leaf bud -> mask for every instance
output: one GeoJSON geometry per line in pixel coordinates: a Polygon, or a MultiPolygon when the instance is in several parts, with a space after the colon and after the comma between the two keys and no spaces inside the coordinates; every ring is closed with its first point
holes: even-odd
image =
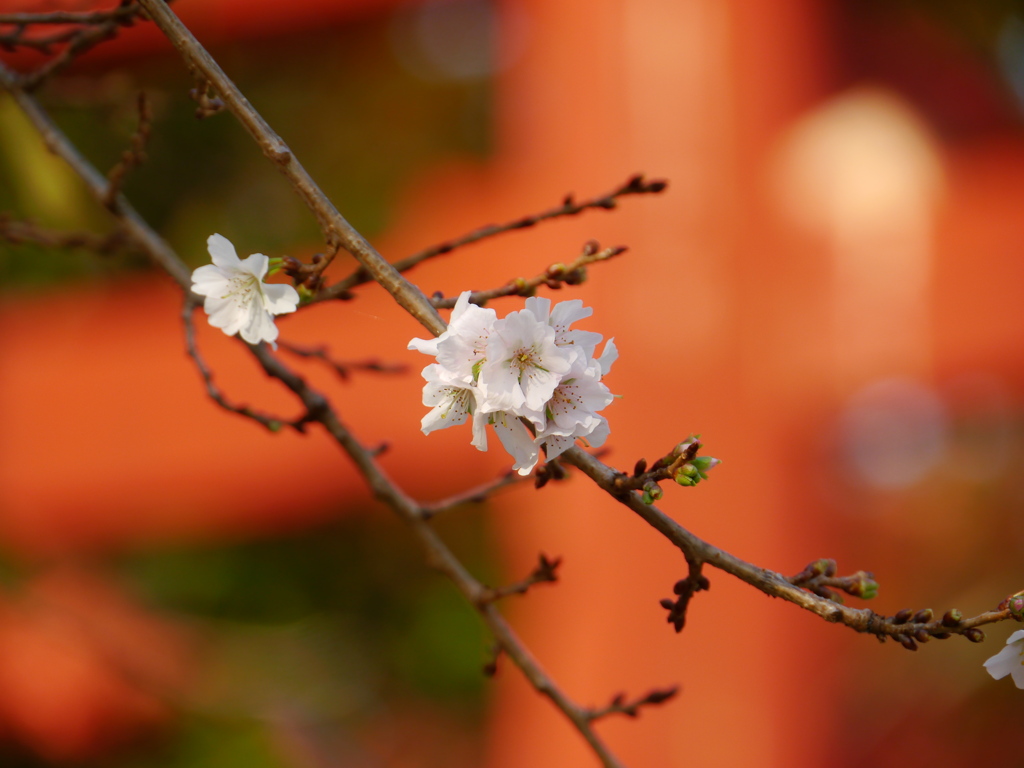
{"type": "Polygon", "coordinates": [[[672,610],[675,606],[675,601],[669,598],[664,598],[659,601],[661,607],[667,610],[672,610]]]}
{"type": "Polygon", "coordinates": [[[698,456],[689,463],[693,464],[702,475],[721,463],[720,459],[708,456],[698,456]]]}
{"type": "Polygon", "coordinates": [[[551,278],[558,279],[563,278],[567,271],[567,268],[565,264],[559,262],[549,266],[546,271],[546,275],[551,278]]]}
{"type": "Polygon", "coordinates": [[[642,474],[646,471],[647,467],[647,463],[646,459],[642,458],[635,463],[633,476],[636,477],[642,474]]]}
{"type": "Polygon", "coordinates": [[[892,624],[906,624],[910,619],[913,612],[909,609],[902,609],[896,613],[892,619],[892,624]]]}
{"type": "Polygon", "coordinates": [[[687,475],[683,471],[679,471],[674,477],[675,482],[682,486],[687,487],[695,485],[698,481],[687,475]]]}
{"type": "Polygon", "coordinates": [[[917,651],[917,643],[911,638],[905,635],[898,635],[893,639],[896,639],[902,646],[908,650],[913,651],[917,651]]]}
{"type": "Polygon", "coordinates": [[[950,609],[942,616],[942,625],[949,627],[956,627],[962,622],[963,618],[962,612],[957,609],[950,609]]]}
{"type": "Polygon", "coordinates": [[[808,568],[814,576],[822,576],[829,577],[834,576],[837,570],[837,565],[835,560],[827,558],[823,558],[809,564],[808,568]]]}
{"type": "Polygon", "coordinates": [[[930,635],[927,630],[923,628],[919,628],[914,632],[913,636],[916,641],[920,643],[927,643],[930,639],[930,635]]]}
{"type": "Polygon", "coordinates": [[[922,609],[915,613],[912,619],[913,623],[927,623],[931,621],[933,617],[933,611],[930,609],[922,609]]]}
{"type": "Polygon", "coordinates": [[[969,628],[963,633],[966,638],[972,642],[977,643],[983,642],[985,638],[985,635],[983,631],[977,628],[969,628]]]}

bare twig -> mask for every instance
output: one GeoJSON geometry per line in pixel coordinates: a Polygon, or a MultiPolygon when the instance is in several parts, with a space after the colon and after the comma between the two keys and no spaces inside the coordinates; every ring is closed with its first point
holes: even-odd
{"type": "Polygon", "coordinates": [[[61,25],[66,24],[89,25],[101,24],[111,21],[119,21],[123,22],[139,14],[139,7],[123,3],[116,8],[110,10],[77,12],[73,11],[54,11],[33,13],[29,12],[17,13],[0,13],[0,25],[7,25],[24,26],[36,24],[46,24],[61,25]]]}
{"type": "Polygon", "coordinates": [[[386,374],[404,374],[410,369],[407,365],[400,363],[386,363],[376,359],[369,359],[361,361],[342,361],[331,358],[325,345],[309,347],[279,340],[278,344],[280,348],[300,357],[317,359],[333,370],[343,380],[348,381],[354,371],[361,371],[386,374]]]}
{"type": "Polygon", "coordinates": [[[48,248],[69,249],[83,249],[99,255],[107,255],[122,252],[139,252],[128,239],[124,231],[118,228],[106,236],[90,232],[60,231],[42,227],[31,221],[14,220],[7,212],[0,212],[0,238],[14,245],[31,244],[48,248]]]}
{"type": "MultiPolygon", "coordinates": [[[[638,173],[611,192],[577,203],[570,194],[564,198],[562,205],[537,214],[522,217],[506,223],[484,226],[460,237],[427,248],[394,263],[395,268],[400,272],[404,273],[424,261],[450,252],[458,248],[511,231],[531,227],[546,220],[576,215],[588,209],[598,209],[611,210],[617,207],[617,199],[626,195],[660,193],[668,186],[665,180],[648,181],[638,173]]],[[[337,298],[345,298],[350,290],[370,280],[370,276],[363,269],[358,269],[351,275],[323,290],[315,297],[315,301],[337,298]]]]}
{"type": "Polygon", "coordinates": [[[616,481],[623,476],[578,447],[573,447],[560,456],[563,461],[580,469],[599,486],[643,519],[683,552],[688,563],[710,565],[732,575],[770,596],[786,600],[832,623],[839,623],[857,631],[900,640],[904,637],[916,637],[919,629],[934,637],[959,633],[975,643],[984,640],[979,626],[1012,618],[1009,609],[990,611],[957,622],[950,627],[941,620],[901,621],[899,616],[886,618],[866,609],[854,609],[814,594],[793,584],[779,573],[754,565],[710,544],[683,527],[652,504],[646,504],[636,490],[623,493],[616,481]]]}
{"type": "Polygon", "coordinates": [[[138,124],[130,139],[129,147],[123,151],[120,159],[107,175],[108,185],[107,191],[102,202],[104,206],[109,208],[120,193],[125,177],[130,170],[141,165],[145,160],[145,149],[150,136],[152,116],[148,100],[144,92],[140,91],[137,97],[138,124]]]}
{"type": "Polygon", "coordinates": [[[318,220],[326,242],[332,249],[326,260],[333,258],[333,247],[340,244],[360,262],[364,269],[394,297],[395,301],[435,335],[442,333],[446,325],[418,288],[404,279],[339,212],[300,163],[292,151],[254,108],[209,54],[162,0],[137,0],[161,30],[179,51],[190,68],[202,76],[249,133],[263,152],[291,182],[296,192],[318,220]]]}
{"type": "Polygon", "coordinates": [[[603,708],[588,710],[588,716],[590,720],[595,720],[615,714],[623,714],[629,717],[637,717],[642,707],[662,704],[677,695],[678,687],[674,686],[664,689],[654,689],[643,696],[628,702],[624,693],[616,694],[609,705],[603,708]]]}
{"type": "Polygon", "coordinates": [[[260,424],[272,432],[277,432],[287,425],[300,433],[305,432],[305,425],[310,419],[308,415],[294,420],[290,420],[254,409],[246,405],[238,405],[227,399],[213,382],[213,375],[200,354],[196,343],[193,317],[194,309],[201,303],[194,299],[190,294],[186,294],[183,305],[182,317],[185,328],[186,348],[188,355],[193,361],[202,378],[208,395],[216,404],[225,410],[245,417],[260,424]]]}
{"type": "Polygon", "coordinates": [[[0,25],[12,25],[14,30],[0,34],[0,45],[8,49],[20,47],[30,47],[48,54],[53,45],[65,44],[61,52],[33,72],[13,77],[19,88],[27,92],[35,90],[49,77],[68,66],[73,60],[100,43],[115,36],[121,26],[130,26],[143,11],[130,0],[122,0],[118,7],[109,11],[85,13],[65,12],[0,14],[0,25]],[[78,26],[40,37],[34,37],[28,33],[32,26],[41,24],[73,24],[78,26]]]}
{"type": "MultiPolygon", "coordinates": [[[[402,492],[377,464],[374,451],[363,446],[342,422],[325,397],[261,345],[246,345],[268,375],[281,381],[301,402],[308,417],[302,420],[319,422],[355,465],[377,498],[386,504],[407,524],[424,551],[428,563],[447,577],[480,615],[503,653],[512,660],[535,689],[550,700],[570,720],[605,768],[623,768],[621,764],[591,727],[588,711],[568,698],[535,660],[488,597],[491,591],[469,573],[430,525],[422,507],[402,492]]],[[[71,147],[70,143],[33,99],[19,90],[13,89],[16,100],[53,150],[67,161],[74,171],[83,179],[97,200],[102,200],[107,187],[101,175],[71,147]]],[[[155,262],[163,266],[174,276],[184,275],[179,281],[187,293],[189,284],[187,267],[130,207],[120,194],[108,209],[135,238],[155,262]]],[[[186,329],[191,322],[190,311],[199,298],[186,293],[186,329]]],[[[244,413],[235,406],[227,409],[264,423],[252,413],[244,413]]],[[[197,360],[209,393],[212,383],[203,372],[206,366],[197,360]]],[[[6,70],[0,69],[0,80],[6,70]]]]}
{"type": "Polygon", "coordinates": [[[49,150],[63,159],[84,182],[95,199],[106,207],[109,212],[115,216],[123,230],[151,260],[166,271],[184,290],[189,291],[191,286],[190,271],[163,239],[154,232],[120,193],[107,201],[109,181],[86,160],[33,98],[20,86],[10,70],[0,63],[0,86],[10,92],[16,102],[40,134],[49,150]]]}
{"type": "Polygon", "coordinates": [[[461,505],[469,503],[484,503],[495,491],[528,479],[511,469],[499,477],[487,483],[430,504],[422,504],[421,509],[424,519],[431,519],[439,514],[461,505]]]}
{"type": "Polygon", "coordinates": [[[517,582],[501,587],[488,589],[482,599],[488,602],[493,602],[512,595],[523,595],[533,586],[540,583],[552,583],[558,581],[557,570],[561,563],[561,558],[550,559],[542,553],[538,557],[538,564],[527,577],[517,582]]]}
{"type": "MultiPolygon", "coordinates": [[[[528,297],[534,295],[539,286],[544,285],[553,289],[559,289],[564,284],[575,285],[583,282],[586,278],[586,267],[592,264],[607,260],[624,253],[627,249],[622,246],[601,249],[595,241],[590,241],[584,246],[580,255],[568,265],[557,263],[550,266],[543,272],[531,278],[518,278],[498,288],[473,292],[470,296],[469,302],[480,305],[497,298],[509,296],[521,296],[528,297]]],[[[434,297],[430,300],[435,307],[451,309],[455,305],[457,298],[434,297]]]]}

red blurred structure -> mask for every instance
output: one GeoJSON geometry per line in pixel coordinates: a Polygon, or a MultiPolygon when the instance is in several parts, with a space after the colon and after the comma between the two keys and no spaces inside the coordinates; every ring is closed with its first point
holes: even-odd
{"type": "MultiPolygon", "coordinates": [[[[1024,217],[1019,216],[1024,143],[996,89],[978,96],[977,121],[951,124],[914,99],[914,78],[895,53],[860,69],[837,56],[838,4],[782,1],[505,0],[507,67],[496,76],[496,152],[486,168],[452,164],[413,184],[380,251],[393,258],[485,223],[542,209],[567,192],[598,193],[640,171],[672,180],[668,194],[624,203],[614,215],[599,214],[512,236],[422,266],[410,276],[427,291],[488,287],[570,257],[587,238],[630,245],[630,255],[596,270],[578,295],[595,308],[594,328],[615,339],[623,354],[608,382],[623,398],[609,409],[613,466],[655,457],[692,432],[702,432],[711,453],[726,460],[706,486],[668,493],[664,507],[700,536],[770,569],[795,573],[811,558],[864,544],[839,541],[856,525],[821,508],[834,500],[817,479],[833,470],[823,446],[838,414],[872,383],[914,381],[925,391],[966,372],[995,379],[1015,404],[1021,390],[1024,217]],[[883,71],[906,75],[903,94],[877,81],[883,71]],[[988,130],[985,142],[963,139],[969,130],[988,130]]],[[[210,403],[183,352],[176,291],[156,278],[38,300],[7,300],[0,309],[4,438],[0,450],[0,532],[6,547],[27,558],[58,557],[161,540],[228,537],[309,525],[292,510],[328,509],[330,499],[369,500],[362,485],[321,436],[265,435],[210,403]],[[281,484],[315,466],[318,483],[281,484]]],[[[683,694],[671,704],[601,728],[628,766],[781,766],[821,763],[844,728],[829,703],[843,676],[838,659],[859,639],[712,573],[712,591],[695,601],[686,632],[674,636],[656,605],[686,569],[681,555],[599,492],[578,480],[539,492],[523,487],[496,500],[508,568],[525,572],[540,549],[564,557],[563,581],[513,607],[514,624],[544,665],[577,700],[599,704],[621,689],[636,693],[680,681],[683,694]]],[[[419,435],[420,407],[416,377],[335,386],[325,378],[359,436],[392,443],[386,464],[416,495],[439,496],[501,469],[505,456],[473,452],[465,434],[419,435]]],[[[551,707],[510,670],[497,680],[489,766],[590,766],[594,759],[551,707]]],[[[282,323],[283,338],[328,344],[342,356],[403,358],[405,342],[420,331],[374,291],[354,303],[314,309],[282,323]]],[[[277,3],[181,0],[174,7],[202,40],[283,32],[277,3]]],[[[239,400],[288,408],[217,332],[202,328],[201,340],[224,388],[239,400]]],[[[286,27],[344,22],[346,13],[383,12],[393,2],[291,0],[286,27]]],[[[130,56],[158,42],[154,30],[132,30],[102,56],[130,56]]],[[[881,517],[858,528],[864,537],[895,534],[881,517]]],[[[970,56],[937,44],[951,72],[970,56]]],[[[54,751],[79,737],[54,731],[54,751]]]]}

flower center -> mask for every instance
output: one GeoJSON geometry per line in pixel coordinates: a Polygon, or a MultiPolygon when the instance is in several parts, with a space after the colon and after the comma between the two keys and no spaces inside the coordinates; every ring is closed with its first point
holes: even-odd
{"type": "Polygon", "coordinates": [[[240,273],[228,279],[228,292],[221,298],[232,298],[237,306],[242,307],[250,303],[254,300],[254,294],[259,294],[259,281],[255,275],[247,273],[240,273]]]}

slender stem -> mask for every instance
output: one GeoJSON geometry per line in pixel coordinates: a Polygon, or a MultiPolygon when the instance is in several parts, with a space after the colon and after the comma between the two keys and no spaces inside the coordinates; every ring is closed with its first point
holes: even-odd
{"type": "Polygon", "coordinates": [[[443,332],[445,325],[437,312],[418,288],[403,278],[340,213],[300,163],[292,151],[256,110],[192,34],[162,0],[138,0],[154,22],[179,51],[189,66],[199,73],[217,93],[264,153],[287,177],[300,197],[316,217],[328,244],[332,247],[339,244],[352,254],[369,274],[389,292],[400,305],[436,336],[443,332]]]}
{"type": "Polygon", "coordinates": [[[189,291],[191,284],[191,274],[188,268],[164,240],[154,231],[120,193],[107,200],[110,182],[93,166],[80,153],[33,98],[18,86],[12,72],[0,62],[0,85],[11,94],[15,101],[39,133],[50,151],[65,161],[86,185],[91,193],[120,223],[126,233],[155,263],[166,271],[184,290],[189,291]]]}
{"type": "MultiPolygon", "coordinates": [[[[503,652],[512,660],[535,689],[550,700],[576,728],[606,768],[625,768],[593,730],[587,710],[573,702],[543,670],[493,604],[492,591],[473,577],[430,525],[424,509],[404,493],[383,471],[374,459],[374,452],[364,447],[341,421],[326,398],[271,353],[264,344],[246,346],[259,362],[267,374],[279,380],[295,394],[306,410],[305,420],[320,423],[356,466],[377,498],[389,506],[409,527],[422,548],[428,563],[447,577],[479,614],[503,652]]],[[[85,182],[96,199],[102,202],[107,192],[106,180],[72,146],[32,97],[15,91],[17,101],[55,153],[63,157],[85,182]]],[[[120,195],[107,208],[138,241],[152,259],[177,278],[187,292],[190,283],[188,270],[178,257],[120,195]]],[[[192,294],[186,296],[185,314],[199,298],[192,294]]],[[[214,396],[214,401],[234,412],[240,412],[214,396]]],[[[0,67],[0,83],[2,79],[5,71],[0,67]]],[[[210,381],[204,376],[209,391],[210,381]]]]}

